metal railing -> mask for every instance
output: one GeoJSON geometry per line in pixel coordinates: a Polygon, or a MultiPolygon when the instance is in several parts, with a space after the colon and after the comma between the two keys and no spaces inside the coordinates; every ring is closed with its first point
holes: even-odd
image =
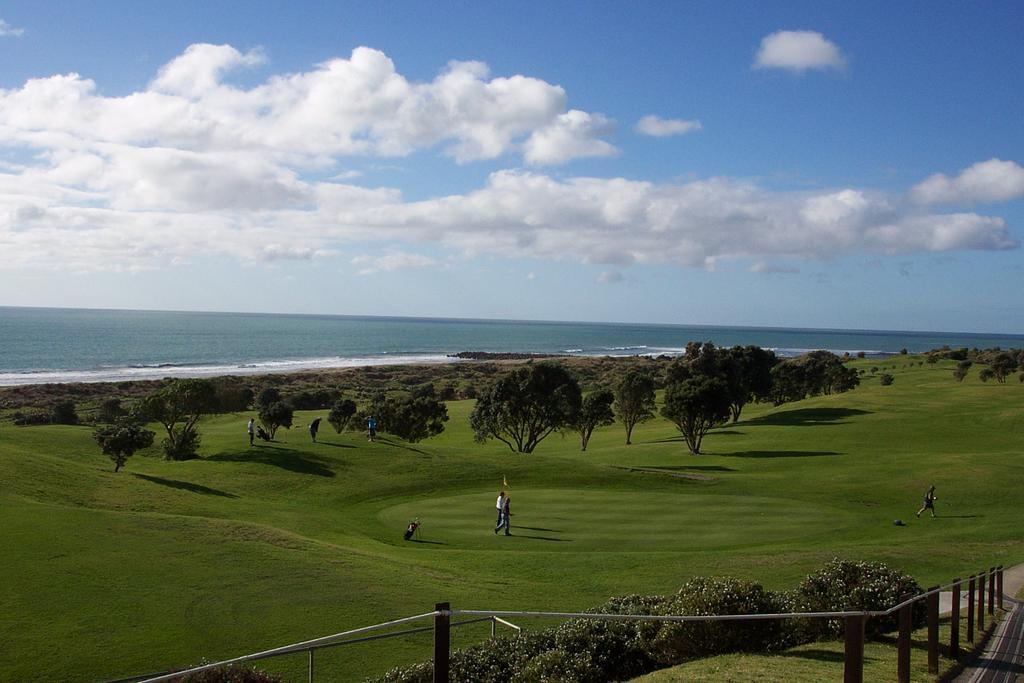
{"type": "MultiPolygon", "coordinates": [[[[540,618],[618,621],[686,622],[743,621],[796,619],[842,619],[844,623],[844,683],[863,683],[865,624],[869,618],[898,614],[897,662],[897,682],[906,683],[910,680],[911,635],[914,603],[927,599],[928,667],[930,673],[938,673],[939,649],[938,637],[940,592],[948,589],[952,591],[950,642],[951,658],[958,659],[960,652],[959,628],[962,580],[958,577],[944,586],[934,586],[917,595],[908,595],[899,603],[885,610],[712,615],[639,615],[544,611],[468,610],[452,609],[447,602],[436,604],[434,611],[381,623],[175,672],[123,680],[153,683],[176,680],[186,675],[225,666],[304,652],[308,652],[308,682],[313,683],[315,671],[314,654],[317,650],[432,631],[434,635],[433,679],[435,683],[448,683],[450,666],[450,629],[490,621],[492,638],[499,624],[521,633],[520,627],[508,621],[504,617],[530,619],[540,618]],[[363,635],[431,618],[433,625],[370,635],[363,635]],[[471,617],[460,621],[452,621],[457,616],[471,617]]],[[[966,641],[975,642],[976,626],[979,643],[984,632],[987,582],[987,613],[992,616],[996,605],[1003,608],[1003,569],[1001,565],[970,576],[968,582],[966,641]]]]}

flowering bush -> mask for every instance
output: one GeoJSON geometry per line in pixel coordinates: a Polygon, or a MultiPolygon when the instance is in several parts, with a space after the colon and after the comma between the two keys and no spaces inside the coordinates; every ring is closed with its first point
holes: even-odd
{"type": "MultiPolygon", "coordinates": [[[[904,596],[920,593],[921,588],[914,578],[878,562],[862,562],[834,559],[818,571],[807,576],[800,585],[793,599],[799,611],[885,610],[901,602],[904,596]]],[[[865,635],[869,638],[898,629],[898,615],[895,613],[887,617],[874,617],[867,620],[865,635]]],[[[841,620],[820,620],[813,620],[811,635],[818,638],[826,636],[836,637],[842,634],[843,624],[841,620]]],[[[913,623],[915,628],[926,624],[927,608],[925,600],[913,604],[913,623]]]]}
{"type": "MultiPolygon", "coordinates": [[[[658,668],[701,657],[736,651],[773,652],[819,638],[842,634],[842,620],[796,619],[737,620],[706,622],[605,621],[573,619],[557,627],[515,636],[497,638],[451,654],[451,680],[485,683],[593,683],[628,680],[658,668]]],[[[730,577],[700,577],[690,580],[671,596],[630,595],[612,598],[588,612],[598,614],[706,615],[783,613],[809,611],[882,610],[897,604],[903,594],[921,592],[914,578],[879,563],[834,560],[804,579],[797,590],[785,594],[767,590],[759,584],[730,577]]],[[[432,664],[426,663],[389,671],[378,683],[429,683],[432,679],[432,664]]],[[[895,614],[889,618],[872,618],[867,621],[867,635],[874,636],[897,628],[895,614]]],[[[926,609],[922,600],[914,606],[914,625],[924,624],[926,609]]]]}

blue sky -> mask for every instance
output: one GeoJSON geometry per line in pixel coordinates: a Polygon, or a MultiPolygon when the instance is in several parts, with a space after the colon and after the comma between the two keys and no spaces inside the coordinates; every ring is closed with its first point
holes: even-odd
{"type": "Polygon", "coordinates": [[[1018,3],[377,3],[5,3],[0,11],[0,305],[221,310],[1004,332],[1023,333],[1024,237],[1024,8],[1018,3]]]}

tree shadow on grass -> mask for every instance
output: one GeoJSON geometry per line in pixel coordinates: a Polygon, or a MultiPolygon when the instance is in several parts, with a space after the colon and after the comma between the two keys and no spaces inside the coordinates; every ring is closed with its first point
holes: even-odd
{"type": "Polygon", "coordinates": [[[736,470],[730,467],[717,465],[650,465],[645,468],[650,469],[673,471],[704,471],[727,472],[732,472],[736,470]]]}
{"type": "Polygon", "coordinates": [[[426,452],[414,447],[401,442],[392,441],[391,439],[388,439],[377,436],[375,441],[389,445],[396,448],[400,448],[406,450],[422,455],[428,455],[426,452]]]}
{"type": "Polygon", "coordinates": [[[189,482],[164,478],[137,473],[132,474],[136,477],[157,484],[201,494],[218,496],[230,498],[238,498],[238,496],[224,491],[189,482]]]}
{"type": "Polygon", "coordinates": [[[830,451],[740,451],[731,453],[721,453],[715,454],[722,457],[757,458],[783,458],[806,457],[835,456],[843,455],[842,453],[830,451]]]}
{"type": "Polygon", "coordinates": [[[356,448],[355,446],[348,444],[343,444],[339,443],[318,441],[316,444],[339,448],[350,449],[356,448]]]}
{"type": "Polygon", "coordinates": [[[335,477],[335,472],[325,465],[301,454],[297,451],[286,448],[276,448],[272,450],[258,448],[238,453],[223,453],[207,457],[206,460],[220,462],[244,462],[271,465],[293,472],[326,477],[335,477]]]}
{"type": "Polygon", "coordinates": [[[811,426],[833,424],[842,424],[846,422],[845,418],[869,414],[873,411],[844,408],[804,408],[780,411],[756,418],[744,421],[744,425],[755,426],[769,425],[778,426],[811,426]]]}
{"type": "Polygon", "coordinates": [[[810,649],[806,650],[799,650],[778,652],[775,656],[791,658],[799,658],[822,662],[833,662],[837,663],[845,661],[845,656],[843,652],[838,652],[820,649],[810,649]]]}

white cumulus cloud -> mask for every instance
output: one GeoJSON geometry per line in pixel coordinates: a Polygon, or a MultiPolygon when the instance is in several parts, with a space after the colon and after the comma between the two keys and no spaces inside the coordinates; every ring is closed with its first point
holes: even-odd
{"type": "Polygon", "coordinates": [[[535,131],[524,144],[524,155],[527,162],[537,165],[559,164],[574,158],[611,156],[617,154],[618,150],[611,144],[601,139],[612,132],[614,125],[610,120],[599,114],[592,114],[578,110],[570,110],[545,127],[535,131]]]}
{"type": "Polygon", "coordinates": [[[247,263],[336,258],[354,243],[386,244],[390,249],[351,261],[361,274],[438,266],[434,258],[417,253],[419,245],[451,255],[581,262],[606,266],[605,283],[632,264],[652,263],[706,268],[725,258],[767,263],[830,259],[850,253],[903,253],[1017,248],[1003,219],[971,212],[941,213],[930,207],[941,196],[1007,198],[1019,195],[1019,167],[1012,162],[984,161],[953,179],[935,175],[909,194],[925,202],[854,186],[815,191],[779,191],[750,180],[719,177],[661,184],[626,178],[558,177],[535,169],[496,171],[474,191],[409,202],[396,187],[356,187],[348,162],[353,154],[389,158],[420,149],[443,149],[456,163],[519,153],[531,167],[618,152],[606,139],[614,124],[601,114],[567,108],[563,88],[526,76],[492,77],[480,62],[450,62],[431,82],[409,82],[383,52],[364,47],[300,73],[275,75],[248,89],[224,81],[233,69],[265,65],[262,53],[198,44],[164,66],[144,90],[117,97],[104,96],[96,83],[76,73],[33,79],[0,95],[0,268],[131,271],[167,267],[205,256],[247,263]]]}
{"type": "Polygon", "coordinates": [[[19,37],[23,35],[25,31],[24,28],[16,27],[9,24],[0,17],[0,37],[19,37]]]}
{"type": "Polygon", "coordinates": [[[754,68],[778,68],[800,72],[812,69],[842,68],[846,65],[846,60],[838,46],[827,39],[819,32],[803,30],[795,31],[782,30],[771,34],[763,38],[754,63],[754,68]]]}
{"type": "Polygon", "coordinates": [[[663,137],[680,135],[701,130],[703,125],[698,120],[668,119],[663,119],[655,115],[648,115],[641,118],[635,126],[635,131],[646,136],[663,137]]]}
{"type": "Polygon", "coordinates": [[[20,88],[0,91],[0,144],[18,144],[42,150],[95,150],[103,144],[183,150],[199,153],[249,150],[281,162],[305,167],[330,166],[337,157],[351,155],[394,157],[437,146],[461,163],[523,151],[529,163],[560,163],[575,158],[615,153],[615,147],[600,138],[611,131],[610,122],[600,114],[567,109],[564,89],[529,76],[491,77],[485,64],[477,62],[451,62],[432,82],[409,82],[383,52],[365,47],[354,48],[349,58],[334,58],[304,72],[271,76],[254,88],[239,88],[223,80],[234,70],[264,64],[265,56],[258,50],[244,53],[229,45],[196,44],[161,68],[147,88],[121,97],[102,96],[94,82],[75,73],[32,79],[20,88]]]}
{"type": "Polygon", "coordinates": [[[958,175],[952,178],[942,173],[934,174],[911,189],[911,196],[914,201],[924,204],[991,202],[1011,200],[1024,196],[1024,167],[1014,162],[994,158],[989,160],[976,163],[965,169],[958,175]]]}

